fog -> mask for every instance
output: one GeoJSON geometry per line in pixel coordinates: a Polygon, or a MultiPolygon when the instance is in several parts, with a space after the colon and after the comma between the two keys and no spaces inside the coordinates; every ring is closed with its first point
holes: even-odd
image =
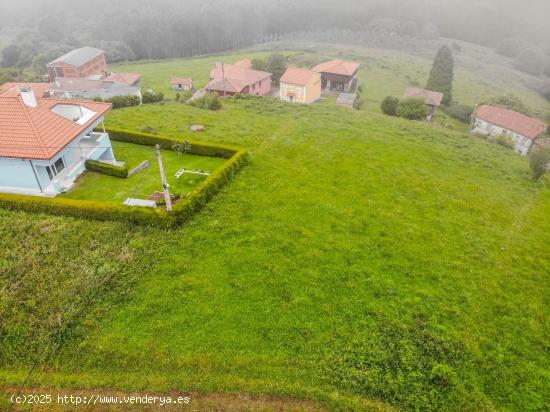
{"type": "Polygon", "coordinates": [[[364,32],[393,32],[404,38],[420,38],[448,37],[495,48],[504,38],[523,38],[526,46],[537,46],[544,50],[550,48],[550,2],[546,0],[478,0],[474,1],[454,0],[158,0],[95,0],[92,8],[88,0],[3,0],[0,4],[0,40],[2,47],[11,46],[3,55],[3,66],[30,66],[38,53],[47,59],[73,47],[89,44],[107,49],[112,60],[182,57],[228,50],[283,38],[290,39],[296,33],[317,32],[341,30],[364,32]]]}

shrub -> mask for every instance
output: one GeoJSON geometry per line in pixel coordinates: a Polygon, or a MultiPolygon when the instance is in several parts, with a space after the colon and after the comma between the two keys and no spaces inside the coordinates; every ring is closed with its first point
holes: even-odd
{"type": "Polygon", "coordinates": [[[397,107],[399,103],[399,99],[395,97],[390,96],[386,96],[388,97],[385,97],[381,104],[381,108],[382,112],[386,114],[386,115],[395,116],[397,115],[397,107]]]}
{"type": "Polygon", "coordinates": [[[510,136],[503,134],[495,136],[494,135],[491,139],[493,142],[497,143],[497,144],[510,149],[515,149],[515,144],[513,140],[510,136]]]}
{"type": "Polygon", "coordinates": [[[152,90],[148,90],[142,94],[142,101],[144,104],[155,103],[163,101],[164,97],[163,93],[159,92],[160,93],[156,93],[152,90]]]}
{"type": "MultiPolygon", "coordinates": [[[[112,104],[114,109],[118,109],[127,107],[138,106],[142,103],[138,96],[116,96],[109,99],[103,100],[104,101],[112,104]]],[[[97,100],[102,101],[101,98],[97,100]]]]}
{"type": "Polygon", "coordinates": [[[550,150],[545,148],[538,147],[533,150],[529,156],[530,168],[531,168],[533,180],[536,181],[540,179],[545,173],[550,162],[550,150]]]}
{"type": "Polygon", "coordinates": [[[217,93],[212,93],[210,94],[206,94],[203,96],[190,102],[192,106],[203,109],[216,111],[222,109],[222,104],[220,99],[217,93]]]}
{"type": "Polygon", "coordinates": [[[180,93],[178,93],[180,92],[176,93],[175,101],[178,102],[180,101],[181,97],[180,93]]]}
{"type": "Polygon", "coordinates": [[[496,52],[502,55],[513,58],[517,57],[520,53],[528,47],[528,43],[524,39],[520,38],[504,38],[501,42],[496,48],[496,52]]]}
{"type": "Polygon", "coordinates": [[[532,48],[525,50],[520,54],[517,57],[514,63],[515,68],[524,72],[536,75],[542,74],[545,67],[546,62],[546,58],[543,51],[537,48],[532,48]]]}
{"type": "Polygon", "coordinates": [[[427,118],[428,112],[427,107],[425,102],[423,99],[415,98],[407,98],[400,101],[397,106],[396,112],[398,116],[411,120],[419,120],[427,118]]]}
{"type": "Polygon", "coordinates": [[[357,110],[361,110],[362,109],[364,105],[364,101],[359,94],[354,102],[353,107],[353,108],[357,110]]]}
{"type": "Polygon", "coordinates": [[[127,178],[129,172],[127,166],[119,166],[93,160],[88,160],[84,163],[87,170],[108,175],[121,178],[127,178]]]}
{"type": "Polygon", "coordinates": [[[451,117],[465,123],[470,123],[472,114],[474,110],[474,108],[470,106],[461,104],[452,104],[448,106],[441,106],[442,110],[451,117]]]}

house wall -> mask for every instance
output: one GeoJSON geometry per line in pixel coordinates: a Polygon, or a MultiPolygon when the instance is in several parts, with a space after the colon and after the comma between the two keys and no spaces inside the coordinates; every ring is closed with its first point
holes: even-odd
{"type": "Polygon", "coordinates": [[[523,155],[527,155],[532,147],[534,142],[534,140],[521,135],[517,133],[510,130],[505,129],[501,127],[490,123],[475,117],[473,126],[471,131],[474,133],[478,133],[483,135],[490,136],[506,135],[512,138],[515,144],[515,150],[519,153],[523,155]]]}
{"type": "Polygon", "coordinates": [[[272,78],[270,77],[265,79],[250,86],[248,92],[249,94],[259,96],[269,96],[271,93],[272,82],[272,78]]]}
{"type": "Polygon", "coordinates": [[[53,82],[56,77],[81,78],[86,78],[93,75],[101,75],[103,78],[107,76],[108,68],[105,54],[100,54],[100,55],[80,66],[75,66],[62,63],[56,63],[48,66],[48,73],[50,81],[53,82]]]}
{"type": "Polygon", "coordinates": [[[289,83],[285,83],[281,82],[280,85],[280,99],[287,102],[301,103],[306,104],[306,87],[297,85],[294,85],[289,83]],[[292,95],[294,95],[294,99],[292,101],[290,97],[292,95]]]}
{"type": "Polygon", "coordinates": [[[17,193],[23,194],[27,193],[32,194],[40,194],[41,191],[29,160],[16,159],[10,158],[0,158],[0,192],[17,193]]]}
{"type": "Polygon", "coordinates": [[[306,87],[306,91],[305,104],[309,104],[313,103],[317,101],[321,98],[321,75],[317,74],[318,75],[312,77],[306,87]]]}

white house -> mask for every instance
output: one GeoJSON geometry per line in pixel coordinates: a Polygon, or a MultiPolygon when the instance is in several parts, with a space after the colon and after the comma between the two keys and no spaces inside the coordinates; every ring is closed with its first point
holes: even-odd
{"type": "Polygon", "coordinates": [[[104,115],[111,109],[111,104],[74,100],[61,100],[37,96],[30,85],[13,85],[0,89],[0,192],[45,196],[54,196],[71,188],[78,176],[84,172],[86,159],[116,163],[109,136],[106,132],[93,132],[95,128],[103,124],[104,115]]]}
{"type": "Polygon", "coordinates": [[[522,155],[527,155],[538,137],[546,131],[547,125],[541,121],[511,110],[485,105],[476,108],[476,110],[473,115],[472,132],[490,136],[507,135],[515,142],[515,150],[522,155]]]}

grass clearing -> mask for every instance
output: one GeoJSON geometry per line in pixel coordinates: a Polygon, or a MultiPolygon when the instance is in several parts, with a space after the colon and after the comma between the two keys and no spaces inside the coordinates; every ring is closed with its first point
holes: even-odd
{"type": "MultiPolygon", "coordinates": [[[[126,162],[130,170],[147,160],[151,163],[148,168],[127,179],[123,179],[94,172],[87,172],[80,177],[75,187],[60,197],[118,203],[122,203],[128,198],[146,199],[156,191],[162,191],[159,167],[154,147],[112,141],[113,149],[117,160],[126,162]]],[[[179,169],[213,171],[222,165],[227,160],[219,158],[182,154],[166,150],[162,154],[168,182],[170,185],[172,194],[184,195],[192,190],[208,176],[184,173],[178,180],[175,176],[179,169]]]]}
{"type": "MultiPolygon", "coordinates": [[[[290,106],[271,99],[226,99],[222,110],[215,113],[173,102],[114,111],[107,120],[108,126],[139,130],[147,127],[186,139],[190,123],[207,126],[200,140],[244,147],[250,152],[250,163],[238,177],[184,227],[168,231],[0,211],[0,228],[8,246],[0,251],[2,347],[21,350],[0,352],[0,386],[20,384],[48,328],[32,329],[42,318],[56,320],[72,290],[87,290],[89,275],[112,276],[116,283],[99,289],[93,301],[76,301],[81,316],[62,331],[60,351],[40,364],[28,384],[32,387],[114,388],[131,391],[179,391],[266,394],[312,400],[337,410],[417,409],[422,410],[546,410],[550,396],[550,361],[547,355],[549,333],[550,259],[546,250],[550,240],[550,181],[532,183],[527,160],[502,147],[446,127],[386,117],[374,111],[355,111],[334,107],[328,100],[310,107],[290,106]],[[119,261],[116,256],[124,245],[131,259],[119,261]]],[[[187,63],[199,66],[200,58],[187,63]]]]}

